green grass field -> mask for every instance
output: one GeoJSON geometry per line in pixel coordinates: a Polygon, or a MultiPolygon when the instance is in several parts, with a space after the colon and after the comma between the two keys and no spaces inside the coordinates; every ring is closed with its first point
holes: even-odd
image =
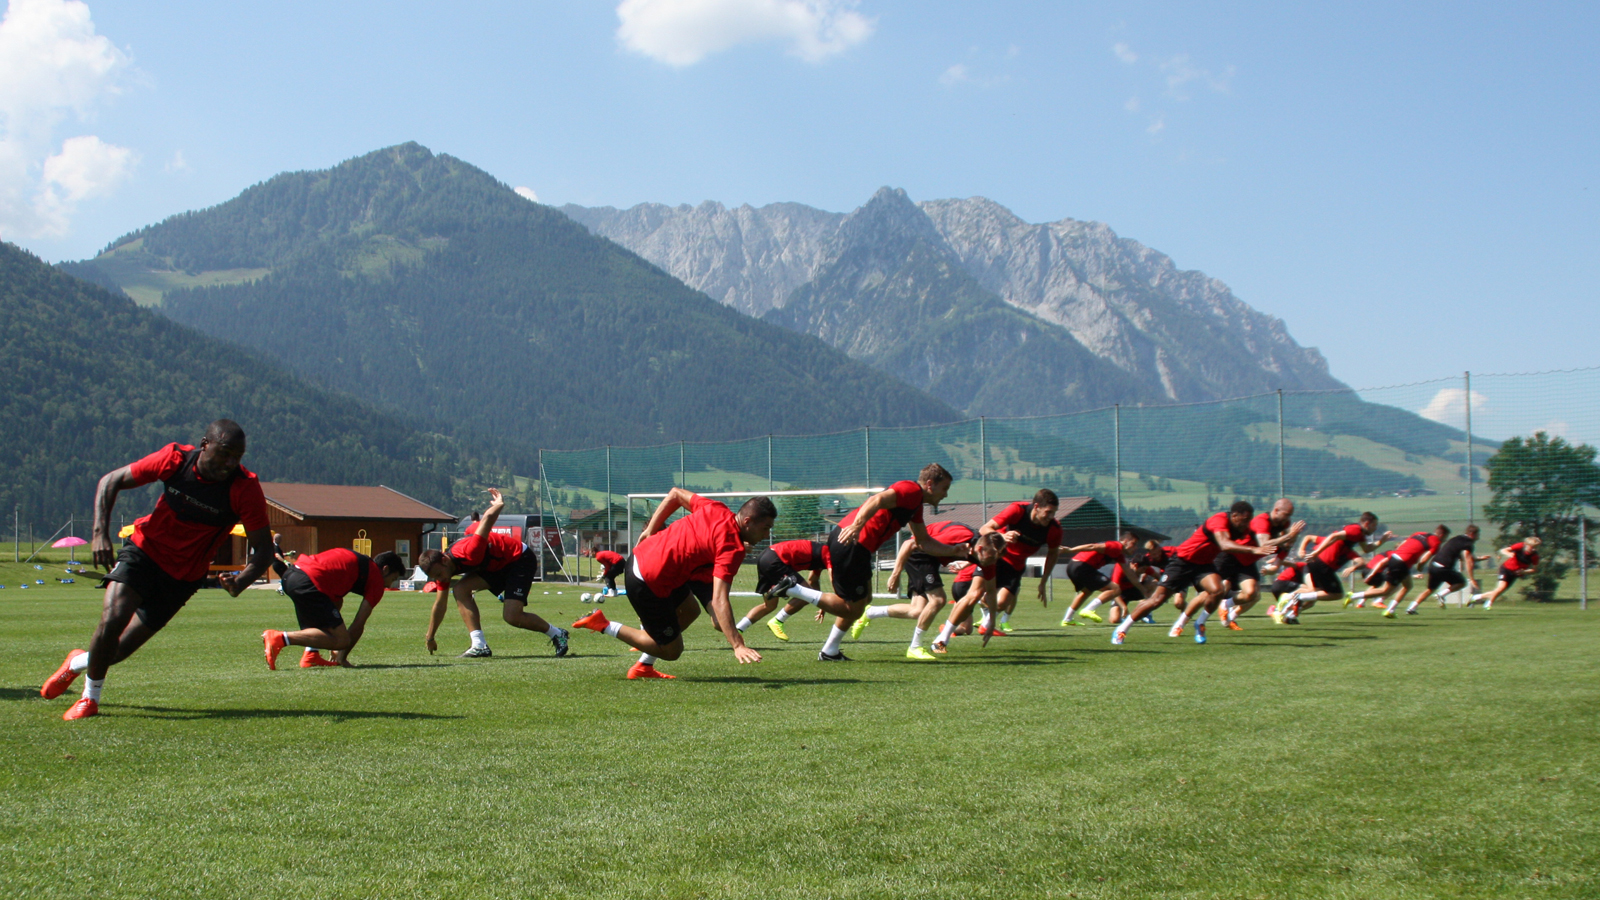
{"type": "MultiPolygon", "coordinates": [[[[1207,647],[1142,626],[1118,650],[1103,627],[1059,629],[1059,609],[1022,608],[1015,637],[957,640],[948,660],[917,665],[901,658],[910,623],[878,620],[847,651],[857,661],[836,667],[814,661],[823,627],[793,619],[787,646],[758,626],[751,639],[766,660],[742,668],[702,621],[668,683],[623,680],[632,653],[590,631],[573,636],[574,659],[552,659],[546,640],[490,620],[491,661],[430,657],[420,648],[427,598],[392,593],[376,613],[351,670],[265,669],[258,632],[293,624],[292,606],[273,592],[205,592],[141,653],[110,673],[100,718],[66,724],[58,717],[78,692],[47,702],[36,691],[67,650],[88,640],[100,599],[89,583],[16,591],[17,566],[0,566],[0,700],[4,779],[0,889],[5,897],[1085,897],[1593,897],[1600,895],[1599,614],[1568,604],[1440,611],[1386,622],[1369,611],[1314,610],[1296,630],[1250,615],[1244,633],[1215,632],[1207,647]]],[[[533,608],[564,624],[584,611],[576,590],[535,591],[533,608]]],[[[466,639],[452,611],[441,651],[460,652],[466,639]]]]}

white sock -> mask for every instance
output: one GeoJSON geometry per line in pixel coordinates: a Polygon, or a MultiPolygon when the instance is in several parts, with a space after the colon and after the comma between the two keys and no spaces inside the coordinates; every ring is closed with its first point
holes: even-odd
{"type": "Polygon", "coordinates": [[[70,671],[80,674],[87,670],[90,655],[86,652],[82,652],[73,657],[68,665],[70,671]]]}
{"type": "MultiPolygon", "coordinates": [[[[1411,602],[1407,607],[1408,612],[1416,609],[1422,600],[1422,598],[1420,597],[1411,602]]],[[[1398,600],[1396,600],[1396,604],[1398,604],[1398,600]]]]}
{"type": "Polygon", "coordinates": [[[870,620],[889,617],[889,608],[886,606],[868,606],[864,614],[866,618],[870,620]]]}
{"type": "Polygon", "coordinates": [[[949,641],[953,634],[954,626],[947,621],[941,628],[935,641],[936,644],[948,644],[949,641]]]}
{"type": "Polygon", "coordinates": [[[1195,617],[1194,622],[1196,626],[1203,625],[1208,620],[1210,613],[1208,610],[1202,608],[1195,617]]]}
{"type": "Polygon", "coordinates": [[[545,633],[552,638],[564,633],[564,630],[553,624],[548,624],[548,627],[545,633]]]}
{"type": "Polygon", "coordinates": [[[797,584],[788,590],[787,595],[792,598],[799,599],[809,604],[815,605],[819,603],[823,593],[819,590],[811,588],[805,585],[797,584]]]}
{"type": "Polygon", "coordinates": [[[1358,591],[1350,594],[1350,599],[1357,601],[1361,601],[1365,599],[1367,593],[1364,589],[1363,591],[1358,591]]]}
{"type": "Polygon", "coordinates": [[[985,630],[990,629],[992,624],[992,619],[990,614],[986,609],[982,613],[979,628],[985,630]]]}
{"type": "Polygon", "coordinates": [[[1063,622],[1071,622],[1079,612],[1079,610],[1074,609],[1069,606],[1063,619],[1063,622]]]}
{"type": "Polygon", "coordinates": [[[603,630],[603,633],[608,636],[617,637],[621,627],[623,627],[621,623],[614,621],[609,621],[603,630]]]}
{"type": "Polygon", "coordinates": [[[1097,597],[1090,600],[1081,611],[1083,613],[1093,612],[1097,608],[1102,605],[1103,601],[1097,597]]]}
{"type": "Polygon", "coordinates": [[[999,613],[999,620],[1001,625],[1009,624],[1009,619],[1010,613],[1003,611],[999,613]]]}
{"type": "Polygon", "coordinates": [[[99,702],[104,684],[104,679],[98,679],[86,679],[82,698],[99,702]]]}
{"type": "Polygon", "coordinates": [[[924,629],[920,627],[915,627],[912,636],[909,647],[913,649],[921,647],[921,640],[924,633],[924,629]]]}
{"type": "Polygon", "coordinates": [[[1224,599],[1221,605],[1221,607],[1224,613],[1234,608],[1236,604],[1233,595],[1230,595],[1224,599]]]}
{"type": "Polygon", "coordinates": [[[790,614],[786,608],[778,611],[775,616],[775,620],[780,623],[785,622],[790,616],[790,614]]]}
{"type": "Polygon", "coordinates": [[[1135,621],[1131,613],[1123,618],[1116,628],[1115,633],[1123,636],[1135,621]]]}
{"type": "Polygon", "coordinates": [[[1179,614],[1172,627],[1175,630],[1181,629],[1189,620],[1189,616],[1184,612],[1179,614]]]}
{"type": "Polygon", "coordinates": [[[742,633],[753,624],[752,620],[747,616],[740,619],[738,623],[736,623],[736,630],[742,633]]]}
{"type": "Polygon", "coordinates": [[[840,654],[840,647],[846,632],[836,624],[831,627],[829,635],[820,651],[823,653],[831,656],[840,654]]]}
{"type": "Polygon", "coordinates": [[[1316,600],[1318,596],[1318,592],[1307,592],[1293,595],[1291,599],[1297,602],[1307,602],[1316,600]]]}
{"type": "Polygon", "coordinates": [[[658,658],[647,653],[642,653],[638,661],[640,664],[653,667],[658,658]]]}
{"type": "Polygon", "coordinates": [[[288,631],[284,631],[283,633],[285,645],[288,646],[293,646],[293,642],[288,631]]]}
{"type": "Polygon", "coordinates": [[[1485,593],[1472,594],[1472,602],[1477,602],[1481,600],[1488,595],[1485,593]]]}
{"type": "Polygon", "coordinates": [[[1442,601],[1446,598],[1450,590],[1448,585],[1441,585],[1435,592],[1434,596],[1439,600],[1442,601]]]}
{"type": "Polygon", "coordinates": [[[488,646],[481,630],[474,630],[469,633],[472,649],[484,649],[488,646]]]}

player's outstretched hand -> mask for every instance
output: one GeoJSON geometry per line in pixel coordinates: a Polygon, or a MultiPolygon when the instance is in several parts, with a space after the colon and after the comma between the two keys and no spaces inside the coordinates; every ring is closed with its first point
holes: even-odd
{"type": "Polygon", "coordinates": [[[852,523],[851,525],[841,528],[838,535],[838,543],[842,546],[851,544],[855,542],[861,529],[861,523],[852,523]]]}
{"type": "Polygon", "coordinates": [[[503,497],[500,491],[496,488],[488,488],[485,492],[490,495],[490,497],[493,504],[503,505],[503,497]]]}
{"type": "Polygon", "coordinates": [[[346,659],[340,659],[337,663],[338,666],[343,667],[350,668],[354,668],[353,664],[346,659]]]}
{"type": "Polygon", "coordinates": [[[425,638],[425,645],[430,655],[434,655],[437,649],[437,643],[434,637],[430,636],[425,638]]]}
{"type": "Polygon", "coordinates": [[[1012,530],[1005,532],[1003,536],[1006,543],[1011,544],[1016,543],[1022,537],[1019,531],[1012,530]]]}
{"type": "Polygon", "coordinates": [[[219,582],[224,589],[233,597],[238,597],[241,593],[244,586],[238,582],[238,573],[233,573],[223,573],[219,578],[219,582]]]}
{"type": "Polygon", "coordinates": [[[1038,599],[1042,606],[1048,608],[1049,599],[1046,586],[1044,581],[1042,578],[1038,591],[1038,599]]]}
{"type": "Polygon", "coordinates": [[[753,664],[761,661],[762,657],[756,650],[747,646],[734,648],[734,653],[738,661],[742,664],[753,664]]]}
{"type": "Polygon", "coordinates": [[[899,571],[897,570],[892,572],[886,581],[886,591],[890,593],[897,593],[899,575],[899,571]]]}
{"type": "Polygon", "coordinates": [[[819,607],[814,617],[814,621],[818,622],[822,622],[826,616],[826,612],[819,607]]]}

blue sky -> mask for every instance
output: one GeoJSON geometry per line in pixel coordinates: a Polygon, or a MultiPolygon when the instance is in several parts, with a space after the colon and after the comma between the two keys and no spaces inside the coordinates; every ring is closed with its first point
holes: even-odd
{"type": "Polygon", "coordinates": [[[548,3],[271,3],[10,0],[0,49],[0,234],[53,261],[90,256],[119,235],[174,213],[218,203],[281,171],[319,167],[408,139],[464,159],[550,203],[602,204],[797,201],[836,211],[855,208],[883,184],[904,187],[916,199],[985,195],[1034,222],[1069,217],[1098,220],[1230,285],[1245,302],[1284,319],[1299,342],[1322,349],[1337,376],[1358,387],[1478,371],[1516,371],[1594,365],[1595,249],[1600,243],[1600,113],[1593,51],[1600,33],[1600,4],[1470,4],[941,3],[892,0],[642,0],[548,3]]]}

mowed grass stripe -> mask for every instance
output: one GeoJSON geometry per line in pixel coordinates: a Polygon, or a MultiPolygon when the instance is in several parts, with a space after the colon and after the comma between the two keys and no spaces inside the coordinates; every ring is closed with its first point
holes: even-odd
{"type": "MultiPolygon", "coordinates": [[[[1438,611],[1388,621],[1367,610],[1316,609],[1297,630],[1248,616],[1241,634],[1214,629],[1206,647],[1140,626],[1118,650],[1104,627],[1058,628],[1059,609],[1023,605],[1014,637],[956,640],[949,660],[919,665],[902,658],[911,623],[879,619],[845,649],[857,662],[830,666],[814,660],[826,626],[791,618],[787,645],[757,626],[749,636],[766,660],[741,668],[704,620],[689,630],[690,653],[662,666],[677,682],[625,682],[632,653],[587,631],[573,636],[574,659],[553,660],[546,639],[499,624],[493,602],[482,603],[493,660],[429,657],[420,646],[428,599],[392,594],[376,613],[351,670],[298,670],[296,650],[269,673],[260,656],[259,631],[293,623],[292,605],[272,592],[204,593],[137,657],[111,671],[101,719],[61,723],[66,702],[38,699],[37,685],[93,628],[99,593],[83,585],[5,593],[0,608],[0,744],[6,761],[0,887],[9,896],[616,897],[1419,897],[1585,897],[1600,894],[1600,791],[1596,791],[1596,619],[1569,606],[1438,611]]],[[[535,593],[531,608],[564,625],[586,610],[574,590],[535,593]]],[[[452,609],[440,645],[459,653],[465,637],[452,609]]],[[[625,597],[604,608],[627,620],[625,597]]]]}

